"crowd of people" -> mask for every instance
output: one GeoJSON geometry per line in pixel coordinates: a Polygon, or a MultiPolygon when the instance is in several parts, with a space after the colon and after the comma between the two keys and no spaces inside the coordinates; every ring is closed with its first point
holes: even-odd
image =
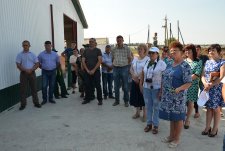
{"type": "Polygon", "coordinates": [[[207,50],[207,55],[202,54],[201,46],[190,44],[184,46],[180,43],[176,41],[172,42],[169,47],[163,47],[161,51],[158,47],[150,47],[145,44],[140,44],[137,48],[137,56],[133,55],[129,47],[125,45],[123,37],[119,34],[116,38],[117,45],[113,47],[106,45],[104,54],[97,46],[96,38],[89,38],[89,47],[78,50],[75,42],[61,54],[66,60],[68,75],[68,89],[66,88],[58,54],[56,50],[52,49],[51,42],[47,40],[44,44],[45,50],[36,57],[34,53],[29,50],[30,46],[30,42],[26,40],[22,42],[23,51],[18,54],[16,60],[17,67],[20,71],[20,88],[21,102],[20,111],[26,107],[26,101],[27,85],[29,84],[31,89],[34,106],[39,108],[47,102],[56,103],[53,97],[53,93],[57,100],[61,94],[61,98],[67,98],[68,91],[72,87],[72,94],[75,93],[77,86],[80,93],[80,97],[83,98],[82,104],[86,104],[95,99],[97,94],[98,105],[102,105],[104,100],[110,98],[116,101],[111,105],[116,106],[120,104],[120,98],[123,98],[125,107],[131,106],[135,107],[135,112],[132,118],[137,119],[141,117],[141,121],[146,122],[146,127],[143,128],[144,132],[151,132],[156,135],[159,131],[159,119],[170,121],[169,136],[162,139],[162,142],[167,143],[169,148],[175,148],[180,142],[180,138],[182,129],[189,129],[191,124],[190,118],[194,109],[194,119],[200,116],[198,103],[199,95],[203,91],[209,94],[209,98],[204,105],[206,109],[206,122],[205,127],[201,133],[210,137],[215,137],[218,132],[221,115],[221,110],[224,105],[225,95],[225,62],[220,44],[212,44],[207,50]],[[40,104],[37,94],[35,70],[39,67],[42,72],[42,101],[40,104]],[[120,91],[121,87],[123,92],[123,97],[120,97],[120,91]]]}

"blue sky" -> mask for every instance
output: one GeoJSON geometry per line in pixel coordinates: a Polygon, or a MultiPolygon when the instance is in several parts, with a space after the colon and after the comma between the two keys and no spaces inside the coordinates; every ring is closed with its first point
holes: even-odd
{"type": "Polygon", "coordinates": [[[148,23],[150,26],[150,42],[153,42],[152,37],[156,31],[158,34],[158,40],[161,45],[164,41],[164,30],[163,28],[165,15],[167,15],[168,23],[172,23],[172,31],[175,38],[177,38],[177,20],[179,20],[181,30],[185,43],[204,44],[218,43],[225,44],[225,0],[80,0],[81,5],[88,23],[88,29],[85,29],[84,34],[85,38],[94,37],[98,38],[103,37],[108,37],[111,43],[115,43],[115,37],[118,35],[122,35],[126,43],[129,41],[129,34],[131,43],[137,42],[146,43],[147,37],[148,23]]]}

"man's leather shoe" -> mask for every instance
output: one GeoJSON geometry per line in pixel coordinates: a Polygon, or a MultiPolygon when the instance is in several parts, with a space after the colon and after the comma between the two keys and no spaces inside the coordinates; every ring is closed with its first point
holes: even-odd
{"type": "Polygon", "coordinates": [[[39,104],[35,104],[34,107],[39,108],[41,108],[41,105],[39,104]]]}
{"type": "Polygon", "coordinates": [[[84,93],[81,93],[80,97],[83,98],[84,97],[84,93]]]}
{"type": "Polygon", "coordinates": [[[113,103],[113,106],[116,106],[120,104],[118,103],[120,102],[116,101],[113,103]]]}
{"type": "Polygon", "coordinates": [[[26,106],[20,106],[19,110],[24,110],[26,106]]]}
{"type": "Polygon", "coordinates": [[[63,98],[69,98],[65,95],[62,95],[64,96],[60,96],[63,98]]]}
{"type": "Polygon", "coordinates": [[[90,100],[85,100],[81,103],[84,104],[90,103],[90,100]]]}
{"type": "Polygon", "coordinates": [[[130,107],[129,106],[128,102],[125,102],[124,106],[126,107],[130,107]]]}
{"type": "Polygon", "coordinates": [[[115,99],[115,97],[113,96],[109,96],[110,99],[115,99]]]}
{"type": "Polygon", "coordinates": [[[55,104],[57,103],[53,100],[48,101],[53,104],[55,104]]]}
{"type": "Polygon", "coordinates": [[[99,102],[98,100],[98,105],[102,105],[103,103],[101,99],[99,102]]]}
{"type": "Polygon", "coordinates": [[[94,98],[87,99],[85,96],[83,99],[84,100],[89,100],[89,102],[95,100],[95,96],[94,98]]]}
{"type": "Polygon", "coordinates": [[[43,105],[47,103],[47,101],[42,101],[41,105],[43,105]]]}

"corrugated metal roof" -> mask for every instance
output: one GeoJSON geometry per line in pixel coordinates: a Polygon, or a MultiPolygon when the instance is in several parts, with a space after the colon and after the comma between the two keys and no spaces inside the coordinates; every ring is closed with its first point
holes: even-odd
{"type": "Polygon", "coordinates": [[[77,12],[80,19],[82,23],[83,27],[87,29],[88,27],[88,25],[84,14],[81,6],[79,0],[72,0],[73,6],[74,4],[75,9],[77,12]]]}

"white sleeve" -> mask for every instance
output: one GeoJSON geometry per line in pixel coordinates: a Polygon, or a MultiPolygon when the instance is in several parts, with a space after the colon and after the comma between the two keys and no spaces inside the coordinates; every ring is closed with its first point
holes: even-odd
{"type": "Polygon", "coordinates": [[[221,81],[221,83],[225,84],[225,76],[221,81]]]}

